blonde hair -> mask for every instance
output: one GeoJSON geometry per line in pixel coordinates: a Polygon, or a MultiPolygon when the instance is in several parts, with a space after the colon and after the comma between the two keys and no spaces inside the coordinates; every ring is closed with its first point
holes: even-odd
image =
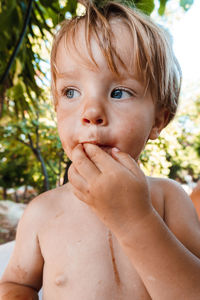
{"type": "Polygon", "coordinates": [[[112,42],[113,38],[113,34],[110,23],[111,19],[116,18],[121,20],[128,26],[133,38],[133,43],[134,65],[140,78],[144,81],[146,88],[150,88],[153,98],[158,109],[166,109],[169,115],[167,124],[174,116],[177,109],[181,83],[181,72],[179,64],[173,52],[171,39],[168,33],[162,28],[157,25],[147,16],[137,10],[115,2],[109,2],[99,9],[89,1],[85,1],[86,13],[82,16],[76,16],[71,19],[67,19],[62,22],[59,30],[55,36],[52,48],[51,56],[52,93],[56,104],[56,87],[55,85],[57,73],[56,66],[56,55],[58,46],[61,39],[65,37],[66,44],[70,35],[77,51],[76,42],[76,30],[81,21],[84,20],[85,30],[85,39],[89,56],[93,63],[97,66],[92,54],[91,45],[91,35],[93,35],[97,41],[111,71],[119,76],[114,58],[115,56],[125,69],[126,65],[117,53],[112,42]]]}

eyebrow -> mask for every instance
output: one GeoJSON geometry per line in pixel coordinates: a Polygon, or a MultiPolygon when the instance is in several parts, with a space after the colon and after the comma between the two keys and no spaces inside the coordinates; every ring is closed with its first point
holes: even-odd
{"type": "Polygon", "coordinates": [[[76,75],[77,77],[78,71],[76,70],[77,71],[73,70],[69,70],[71,71],[63,72],[56,72],[56,76],[59,78],[72,77],[74,77],[76,75]]]}
{"type": "MultiPolygon", "coordinates": [[[[137,85],[141,86],[141,80],[140,80],[133,74],[128,73],[128,74],[125,72],[123,72],[118,75],[119,76],[114,76],[114,77],[116,80],[125,81],[131,80],[135,82],[137,85]]],[[[70,70],[63,72],[56,72],[57,79],[73,78],[78,78],[76,77],[81,74],[80,73],[78,70],[74,69],[70,69],[70,70]]],[[[114,73],[113,75],[115,75],[114,73]]]]}
{"type": "Polygon", "coordinates": [[[128,72],[128,75],[124,73],[120,74],[117,78],[122,81],[127,81],[131,80],[140,85],[141,85],[141,80],[139,80],[139,78],[133,74],[129,74],[128,72]]]}

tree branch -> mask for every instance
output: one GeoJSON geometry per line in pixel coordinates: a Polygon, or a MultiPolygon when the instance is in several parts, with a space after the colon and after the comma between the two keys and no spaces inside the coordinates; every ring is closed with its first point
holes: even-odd
{"type": "Polygon", "coordinates": [[[56,172],[49,161],[47,160],[46,159],[46,163],[55,175],[58,176],[59,174],[59,172],[56,172]]]}
{"type": "Polygon", "coordinates": [[[26,32],[26,29],[28,25],[30,19],[32,8],[33,0],[29,0],[29,1],[28,5],[24,22],[22,30],[19,38],[15,48],[11,56],[5,71],[2,76],[0,80],[0,85],[3,84],[3,83],[8,75],[9,72],[11,67],[14,60],[17,55],[19,49],[21,45],[26,32]]]}
{"type": "Polygon", "coordinates": [[[36,150],[38,150],[34,147],[32,139],[30,134],[28,132],[28,137],[30,144],[30,146],[34,153],[36,153],[36,150]]]}

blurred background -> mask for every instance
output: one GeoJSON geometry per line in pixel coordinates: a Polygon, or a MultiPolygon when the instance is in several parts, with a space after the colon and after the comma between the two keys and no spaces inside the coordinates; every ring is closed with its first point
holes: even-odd
{"type": "MultiPolygon", "coordinates": [[[[70,162],[63,152],[56,128],[56,119],[50,91],[50,70],[49,59],[53,35],[58,27],[59,22],[76,14],[81,15],[84,11],[84,7],[75,0],[0,0],[0,244],[14,239],[18,221],[29,201],[38,194],[67,182],[67,172],[70,162]]],[[[175,53],[181,65],[183,74],[183,82],[178,113],[176,117],[163,132],[159,139],[149,143],[141,156],[141,166],[147,175],[167,177],[177,180],[191,197],[200,216],[200,185],[199,181],[200,171],[200,41],[199,33],[200,23],[200,0],[135,0],[135,5],[145,13],[151,15],[154,20],[169,30],[173,37],[173,44],[175,53]]]]}

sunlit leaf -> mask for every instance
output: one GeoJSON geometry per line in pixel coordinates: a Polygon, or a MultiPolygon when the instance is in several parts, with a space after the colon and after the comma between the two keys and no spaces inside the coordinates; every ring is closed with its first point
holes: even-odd
{"type": "Polygon", "coordinates": [[[184,10],[187,10],[185,11],[189,10],[192,5],[194,1],[195,0],[180,0],[180,6],[184,8],[184,10]]]}
{"type": "Polygon", "coordinates": [[[165,10],[166,4],[168,0],[160,0],[160,5],[158,11],[159,14],[162,15],[164,14],[165,10]]]}

